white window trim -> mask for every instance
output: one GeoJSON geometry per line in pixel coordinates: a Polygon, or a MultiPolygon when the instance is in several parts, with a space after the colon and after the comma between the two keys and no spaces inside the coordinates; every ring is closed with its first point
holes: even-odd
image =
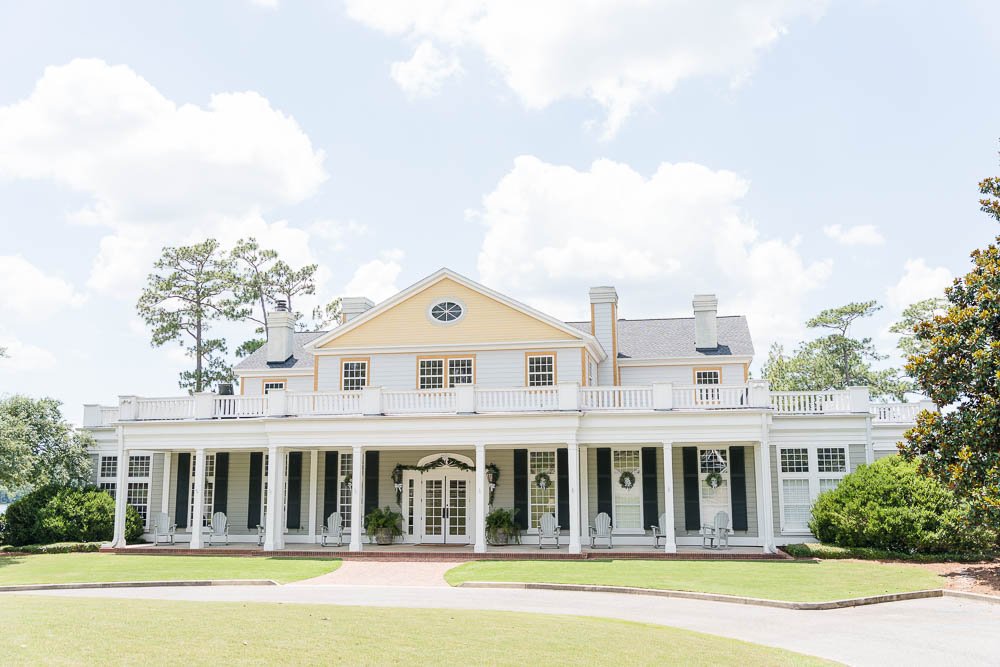
{"type": "Polygon", "coordinates": [[[775,455],[778,478],[779,526],[781,535],[811,535],[809,528],[786,528],[785,519],[784,480],[808,479],[809,485],[810,508],[815,502],[820,492],[820,479],[843,479],[850,471],[851,464],[849,446],[838,444],[797,444],[776,445],[775,455]],[[781,463],[781,452],[786,449],[806,449],[808,460],[808,472],[783,473],[781,463]],[[842,449],[845,457],[845,470],[841,472],[828,472],[820,473],[818,469],[818,449],[842,449]]]}
{"type": "MultiPolygon", "coordinates": [[[[152,490],[153,458],[152,453],[138,452],[130,453],[129,459],[126,463],[126,472],[125,489],[120,489],[116,488],[116,494],[124,491],[127,502],[129,484],[146,484],[146,517],[144,523],[144,528],[149,528],[152,511],[152,490]],[[145,476],[134,476],[129,474],[131,467],[130,463],[131,459],[137,457],[149,457],[149,474],[145,476]]],[[[119,460],[118,465],[123,464],[119,460]]]]}
{"type": "MultiPolygon", "coordinates": [[[[525,374],[526,386],[530,388],[539,388],[555,386],[557,377],[557,355],[552,353],[540,353],[538,354],[528,354],[525,359],[525,374]],[[547,373],[551,374],[552,382],[545,384],[531,385],[533,371],[531,371],[532,361],[539,359],[551,359],[551,370],[547,373]]],[[[534,375],[540,375],[547,372],[539,371],[534,371],[534,375]]]]}
{"type": "MultiPolygon", "coordinates": [[[[341,380],[341,389],[344,391],[360,391],[364,388],[369,386],[370,378],[370,360],[366,359],[343,359],[340,364],[341,380]],[[346,375],[348,364],[359,364],[364,366],[364,376],[362,386],[351,389],[347,388],[346,375]]],[[[357,378],[350,378],[353,380],[359,379],[357,378]]]]}
{"type": "Polygon", "coordinates": [[[262,391],[264,395],[267,395],[270,390],[287,390],[287,382],[283,380],[271,381],[264,380],[262,384],[262,391]]]}
{"type": "Polygon", "coordinates": [[[417,390],[424,391],[437,391],[441,389],[451,389],[461,385],[453,383],[453,378],[451,366],[452,362],[459,361],[466,361],[470,362],[470,369],[472,382],[468,383],[460,383],[463,385],[474,385],[476,377],[476,358],[473,354],[468,356],[461,356],[419,357],[417,360],[417,390]],[[441,372],[440,376],[442,383],[442,387],[425,388],[421,386],[424,376],[422,372],[425,362],[436,362],[441,363],[441,372]]]}
{"type": "Polygon", "coordinates": [[[445,297],[434,300],[427,308],[426,313],[427,319],[433,324],[439,326],[451,326],[463,320],[467,312],[467,308],[465,302],[461,299],[449,297],[445,297]],[[443,321],[439,320],[432,315],[432,310],[437,306],[446,302],[458,305],[461,309],[461,314],[456,319],[448,321],[443,321]]]}

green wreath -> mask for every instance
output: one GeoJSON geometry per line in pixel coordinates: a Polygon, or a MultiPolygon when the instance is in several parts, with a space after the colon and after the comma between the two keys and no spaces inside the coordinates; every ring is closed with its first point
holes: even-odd
{"type": "Polygon", "coordinates": [[[714,489],[721,487],[723,482],[723,478],[720,472],[712,472],[707,475],[705,479],[706,484],[711,488],[714,489]]]}
{"type": "Polygon", "coordinates": [[[635,475],[631,472],[625,471],[621,473],[618,482],[620,487],[626,490],[630,490],[634,487],[636,480],[635,475]]]}
{"type": "Polygon", "coordinates": [[[548,488],[551,484],[551,478],[548,473],[541,472],[536,475],[534,479],[534,483],[537,488],[543,490],[548,488]]]}

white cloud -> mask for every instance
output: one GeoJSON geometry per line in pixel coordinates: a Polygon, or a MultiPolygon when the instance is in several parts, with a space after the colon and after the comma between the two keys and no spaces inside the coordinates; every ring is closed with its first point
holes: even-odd
{"type": "Polygon", "coordinates": [[[24,343],[10,335],[0,335],[0,348],[5,348],[7,356],[0,359],[0,371],[21,372],[34,372],[47,370],[56,366],[57,362],[56,357],[49,351],[40,347],[24,343]]]}
{"type": "Polygon", "coordinates": [[[395,62],[391,65],[390,74],[392,78],[406,94],[413,98],[434,96],[447,80],[462,73],[462,68],[456,55],[446,56],[430,42],[425,40],[419,44],[409,60],[395,62]]]}
{"type": "Polygon", "coordinates": [[[92,198],[91,206],[72,214],[73,221],[107,227],[111,233],[102,240],[89,283],[91,287],[132,297],[161,246],[194,236],[223,234],[234,221],[260,218],[261,212],[271,207],[298,202],[313,194],[326,177],[323,151],[316,149],[294,119],[271,107],[267,99],[254,92],[213,94],[206,107],[172,102],[127,66],[77,59],[65,65],[48,67],[27,99],[0,108],[0,177],[49,180],[92,198]]]}
{"type": "Polygon", "coordinates": [[[362,296],[370,298],[377,303],[399,292],[396,282],[402,269],[401,264],[404,254],[402,250],[392,249],[382,253],[380,258],[372,260],[358,267],[343,291],[343,296],[362,296]]]}
{"type": "Polygon", "coordinates": [[[478,259],[480,278],[487,284],[565,318],[586,316],[586,287],[599,284],[614,284],[620,289],[623,317],[688,313],[694,292],[718,292],[723,313],[748,313],[756,336],[791,338],[801,329],[803,303],[808,293],[823,285],[831,274],[831,260],[805,261],[797,248],[798,240],[762,239],[755,225],[746,219],[739,206],[749,187],[737,174],[692,163],[662,164],[648,179],[625,164],[599,159],[586,171],[546,163],[531,155],[517,158],[512,169],[483,200],[482,210],[474,214],[487,228],[478,259]]]}
{"type": "Polygon", "coordinates": [[[725,78],[736,84],[747,78],[760,53],[782,36],[795,19],[820,16],[827,0],[766,0],[759,2],[680,0],[653,2],[646,0],[555,0],[543,3],[530,0],[440,0],[416,3],[409,0],[346,0],[347,13],[353,19],[389,35],[446,45],[452,49],[467,47],[482,53],[529,109],[543,108],[562,98],[590,98],[606,108],[605,136],[612,136],[637,105],[674,88],[686,79],[708,76],[725,78]]]}
{"type": "Polygon", "coordinates": [[[877,246],[885,243],[885,238],[875,225],[856,225],[845,228],[838,224],[823,227],[823,230],[825,235],[841,244],[850,246],[859,245],[877,246]]]}
{"type": "Polygon", "coordinates": [[[918,301],[933,297],[943,297],[945,288],[951,284],[953,276],[950,270],[945,267],[930,267],[922,257],[915,259],[907,259],[904,264],[903,273],[898,282],[887,289],[887,299],[890,306],[896,309],[901,310],[918,301]]]}
{"type": "Polygon", "coordinates": [[[251,4],[257,7],[268,9],[278,9],[279,5],[279,0],[249,0],[251,4]]]}
{"type": "Polygon", "coordinates": [[[15,317],[30,320],[42,320],[59,313],[65,309],[79,307],[85,302],[85,296],[77,292],[72,284],[60,278],[48,275],[22,257],[9,255],[0,257],[0,314],[8,318],[15,317]]]}
{"type": "Polygon", "coordinates": [[[339,251],[344,249],[348,239],[364,236],[368,233],[368,226],[353,220],[345,222],[333,220],[320,220],[311,224],[308,228],[309,233],[313,236],[326,242],[328,248],[339,251]]]}

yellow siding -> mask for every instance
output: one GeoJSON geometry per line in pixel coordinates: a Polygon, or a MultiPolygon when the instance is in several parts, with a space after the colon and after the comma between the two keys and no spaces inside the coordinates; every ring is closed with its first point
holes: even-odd
{"type": "Polygon", "coordinates": [[[426,289],[412,296],[371,320],[325,344],[323,349],[368,346],[459,344],[553,340],[579,340],[577,336],[572,335],[447,278],[445,278],[426,289]],[[455,299],[465,305],[465,315],[455,323],[443,325],[432,322],[427,314],[431,305],[439,300],[448,298],[455,299]]]}

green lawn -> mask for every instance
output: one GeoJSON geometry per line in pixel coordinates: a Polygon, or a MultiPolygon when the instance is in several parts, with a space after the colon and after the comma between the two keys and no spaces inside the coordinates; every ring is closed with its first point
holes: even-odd
{"type": "Polygon", "coordinates": [[[713,636],[654,625],[582,617],[537,615],[524,613],[379,608],[259,603],[223,603],[72,598],[16,595],[0,603],[0,651],[5,665],[120,664],[407,664],[499,664],[503,665],[625,663],[629,664],[756,665],[797,665],[830,664],[804,655],[713,636]],[[628,652],[613,658],[594,651],[596,646],[628,652]]]}
{"type": "Polygon", "coordinates": [[[706,592],[790,601],[825,601],[862,596],[942,587],[942,580],[936,575],[917,567],[866,562],[831,561],[650,561],[481,561],[465,563],[447,572],[445,578],[452,586],[467,581],[534,582],[607,585],[706,592]]]}
{"type": "Polygon", "coordinates": [[[336,570],[340,565],[340,560],[244,557],[202,556],[152,556],[87,553],[36,555],[18,557],[0,556],[0,585],[48,583],[78,583],[124,581],[226,579],[271,579],[283,583],[315,577],[336,570]]]}

